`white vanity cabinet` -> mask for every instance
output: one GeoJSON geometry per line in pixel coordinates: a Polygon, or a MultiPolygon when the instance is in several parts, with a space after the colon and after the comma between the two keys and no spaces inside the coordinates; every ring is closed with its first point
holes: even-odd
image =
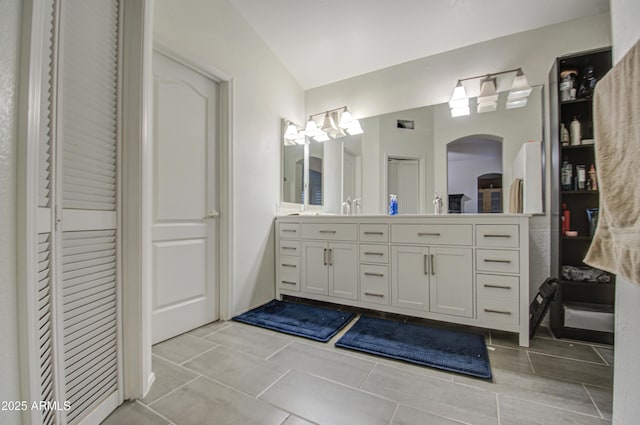
{"type": "Polygon", "coordinates": [[[282,216],[276,218],[276,297],[287,295],[431,319],[518,333],[520,345],[528,347],[529,269],[529,216],[520,214],[452,214],[448,215],[366,216],[282,216]]]}

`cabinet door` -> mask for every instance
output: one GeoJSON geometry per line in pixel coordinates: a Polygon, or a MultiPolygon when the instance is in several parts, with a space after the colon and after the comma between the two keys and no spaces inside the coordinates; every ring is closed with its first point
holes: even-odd
{"type": "Polygon", "coordinates": [[[327,243],[314,241],[302,241],[302,248],[303,253],[302,262],[302,278],[301,283],[303,292],[324,295],[328,295],[328,250],[327,243]]]}
{"type": "Polygon", "coordinates": [[[328,246],[329,248],[329,295],[336,297],[356,300],[358,297],[358,261],[359,263],[358,249],[356,244],[340,243],[330,242],[328,246]]]}
{"type": "Polygon", "coordinates": [[[473,273],[472,248],[452,248],[430,247],[429,252],[430,296],[430,311],[438,313],[467,317],[473,317],[473,273]]]}
{"type": "Polygon", "coordinates": [[[392,246],[392,305],[399,307],[416,310],[428,310],[429,304],[429,251],[427,247],[392,246]]]}

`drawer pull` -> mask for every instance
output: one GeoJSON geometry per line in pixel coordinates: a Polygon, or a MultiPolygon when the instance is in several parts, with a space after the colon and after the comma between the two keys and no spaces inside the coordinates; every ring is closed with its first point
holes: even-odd
{"type": "Polygon", "coordinates": [[[323,234],[327,233],[325,234],[335,234],[336,232],[336,230],[319,230],[319,233],[323,234]]]}
{"type": "Polygon", "coordinates": [[[431,274],[434,275],[435,275],[434,258],[434,254],[431,254],[430,256],[430,260],[431,274]]]}
{"type": "Polygon", "coordinates": [[[282,280],[281,283],[289,285],[297,285],[297,283],[295,282],[290,281],[286,281],[282,280]]]}
{"type": "Polygon", "coordinates": [[[365,276],[369,276],[384,277],[384,275],[383,273],[379,273],[365,272],[364,274],[365,276]]]}
{"type": "Polygon", "coordinates": [[[428,257],[427,254],[424,254],[423,261],[424,275],[428,275],[428,271],[427,258],[428,257]]]}
{"type": "Polygon", "coordinates": [[[285,232],[289,232],[294,233],[298,231],[295,229],[283,229],[280,231],[285,232]]]}
{"type": "Polygon", "coordinates": [[[489,309],[485,308],[484,311],[488,313],[494,313],[506,315],[510,315],[513,314],[509,311],[497,310],[493,309],[489,309]]]}
{"type": "Polygon", "coordinates": [[[327,254],[328,251],[327,248],[324,248],[323,257],[323,261],[325,267],[328,263],[327,254]]]}
{"type": "Polygon", "coordinates": [[[509,286],[498,285],[488,284],[484,284],[484,287],[487,288],[491,288],[506,289],[508,290],[513,289],[509,286]]]}
{"type": "Polygon", "coordinates": [[[512,236],[508,234],[484,234],[486,235],[482,235],[486,238],[509,238],[512,236]]]}
{"type": "Polygon", "coordinates": [[[369,292],[365,292],[364,295],[368,296],[381,297],[381,298],[384,297],[384,294],[369,292]]]}
{"type": "Polygon", "coordinates": [[[489,259],[485,259],[482,261],[486,262],[497,263],[504,263],[506,264],[511,263],[511,260],[507,260],[489,259]]]}
{"type": "Polygon", "coordinates": [[[384,254],[380,252],[364,252],[364,255],[370,255],[383,256],[384,254]]]}
{"type": "Polygon", "coordinates": [[[293,264],[284,264],[284,263],[280,265],[283,267],[287,267],[296,268],[297,266],[293,264]]]}
{"type": "Polygon", "coordinates": [[[281,249],[290,250],[295,250],[298,248],[294,247],[290,247],[285,246],[281,247],[281,249]]]}
{"type": "Polygon", "coordinates": [[[442,234],[438,233],[419,233],[416,235],[421,236],[439,236],[442,234]]]}
{"type": "Polygon", "coordinates": [[[365,230],[364,235],[382,235],[385,233],[381,232],[375,231],[376,232],[372,231],[366,231],[365,230]]]}

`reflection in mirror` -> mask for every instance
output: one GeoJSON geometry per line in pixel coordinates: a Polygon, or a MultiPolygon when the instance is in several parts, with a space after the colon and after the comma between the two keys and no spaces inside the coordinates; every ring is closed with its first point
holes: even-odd
{"type": "Polygon", "coordinates": [[[283,119],[282,121],[281,156],[281,202],[285,203],[300,204],[304,204],[304,174],[305,140],[304,136],[300,137],[296,135],[291,135],[293,129],[301,130],[300,126],[283,119]]]}
{"type": "Polygon", "coordinates": [[[308,205],[319,206],[323,206],[323,168],[324,148],[323,143],[318,143],[316,142],[307,144],[309,151],[309,178],[308,189],[309,196],[308,205]]]}
{"type": "Polygon", "coordinates": [[[502,138],[498,136],[486,135],[472,135],[447,143],[447,160],[449,213],[502,213],[502,138]],[[487,176],[492,176],[488,181],[487,176]]]}

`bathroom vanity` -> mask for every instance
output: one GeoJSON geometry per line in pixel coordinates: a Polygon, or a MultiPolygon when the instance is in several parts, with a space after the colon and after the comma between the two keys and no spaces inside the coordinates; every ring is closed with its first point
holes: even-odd
{"type": "Polygon", "coordinates": [[[387,216],[377,215],[337,216],[321,215],[279,216],[275,219],[276,233],[276,297],[287,295],[442,321],[519,333],[519,344],[526,347],[529,343],[529,215],[515,214],[451,214],[447,215],[421,215],[387,216]]]}

